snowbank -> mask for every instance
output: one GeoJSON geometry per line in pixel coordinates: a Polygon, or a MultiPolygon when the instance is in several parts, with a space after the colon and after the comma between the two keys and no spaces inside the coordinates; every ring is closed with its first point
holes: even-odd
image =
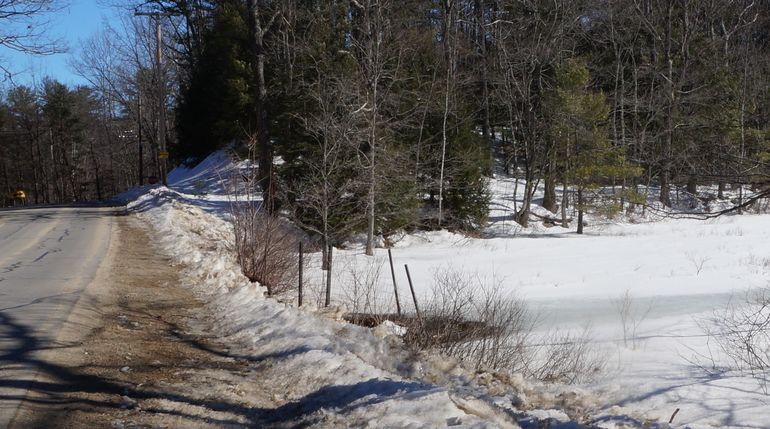
{"type": "Polygon", "coordinates": [[[231,229],[222,219],[183,202],[185,195],[163,188],[153,190],[129,205],[157,231],[162,246],[184,270],[186,284],[205,300],[212,329],[223,341],[237,345],[239,353],[249,356],[249,360],[269,363],[259,381],[273,390],[287,418],[325,427],[437,427],[452,426],[474,428],[505,426],[514,428],[515,422],[489,403],[480,408],[471,401],[444,388],[418,381],[430,376],[416,360],[401,348],[392,346],[395,336],[378,337],[371,330],[336,321],[264,297],[261,287],[251,284],[243,277],[229,248],[231,229]],[[454,402],[463,401],[465,411],[454,402]]]}

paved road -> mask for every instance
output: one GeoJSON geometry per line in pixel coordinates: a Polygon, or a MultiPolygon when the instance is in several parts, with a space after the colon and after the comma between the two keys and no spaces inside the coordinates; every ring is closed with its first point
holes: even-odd
{"type": "Polygon", "coordinates": [[[107,253],[116,209],[73,207],[69,208],[49,208],[0,211],[0,428],[7,427],[17,411],[21,400],[42,384],[36,380],[36,374],[54,371],[55,367],[45,358],[58,347],[67,347],[57,339],[66,323],[72,323],[71,313],[82,292],[93,279],[100,264],[107,253]]]}

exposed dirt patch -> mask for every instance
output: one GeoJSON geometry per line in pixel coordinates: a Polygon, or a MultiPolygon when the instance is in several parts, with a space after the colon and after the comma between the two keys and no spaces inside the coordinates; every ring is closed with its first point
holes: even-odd
{"type": "Polygon", "coordinates": [[[154,427],[165,428],[232,427],[254,426],[260,419],[260,411],[275,407],[255,380],[256,364],[248,359],[229,355],[227,350],[213,340],[189,335],[186,322],[201,315],[203,305],[190,291],[178,286],[178,271],[151,245],[147,232],[134,217],[126,216],[119,219],[110,249],[109,265],[101,270],[95,281],[103,283],[85,302],[92,306],[91,331],[84,340],[76,341],[52,355],[51,366],[40,374],[40,389],[35,389],[17,418],[14,426],[26,428],[70,428],[93,427],[134,428],[154,427]]]}

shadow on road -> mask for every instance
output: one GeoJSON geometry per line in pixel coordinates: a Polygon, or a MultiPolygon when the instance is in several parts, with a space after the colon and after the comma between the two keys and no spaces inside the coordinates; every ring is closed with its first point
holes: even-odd
{"type": "MultiPolygon", "coordinates": [[[[89,367],[70,367],[43,358],[40,353],[45,350],[76,348],[79,344],[56,344],[35,334],[33,329],[20,323],[8,311],[0,311],[0,343],[13,342],[15,346],[0,353],[0,367],[35,369],[38,375],[34,377],[27,371],[17,377],[0,376],[0,408],[11,402],[24,401],[23,407],[34,411],[35,419],[15,422],[11,427],[36,428],[56,428],[64,413],[77,410],[86,411],[92,415],[135,406],[125,401],[127,397],[141,405],[149,400],[171,401],[177,404],[173,409],[155,406],[142,407],[142,413],[166,414],[213,427],[223,426],[264,427],[303,427],[312,425],[324,416],[323,409],[350,410],[386,400],[393,395],[424,394],[430,391],[425,385],[416,382],[373,379],[351,385],[326,387],[276,408],[253,408],[247,405],[220,400],[202,399],[188,395],[153,389],[120,380],[120,377],[96,376],[89,374],[89,367]],[[228,414],[234,418],[209,417],[196,413],[182,411],[190,407],[228,414]]],[[[295,354],[306,353],[306,349],[289,350],[278,354],[245,356],[227,353],[210,346],[194,337],[182,334],[181,328],[173,323],[161,322],[164,326],[162,335],[172,336],[197,350],[210,354],[214,360],[223,358],[247,361],[251,365],[257,365],[266,361],[287,358],[295,354]]],[[[169,363],[173,371],[201,369],[189,363],[169,363]]],[[[121,374],[117,365],[102,372],[108,374],[121,374]]],[[[153,312],[175,310],[170,308],[155,308],[153,312]]],[[[130,312],[131,316],[139,316],[137,312],[130,312]]],[[[156,318],[152,313],[145,316],[156,318]]]]}
{"type": "Polygon", "coordinates": [[[92,219],[101,218],[105,216],[126,216],[127,212],[124,206],[104,205],[87,205],[40,206],[30,207],[6,208],[0,208],[0,220],[17,223],[25,223],[57,219],[92,219]]]}

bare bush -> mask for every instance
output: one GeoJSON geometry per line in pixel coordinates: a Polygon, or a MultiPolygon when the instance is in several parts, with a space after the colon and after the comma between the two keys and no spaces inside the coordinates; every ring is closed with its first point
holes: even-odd
{"type": "Polygon", "coordinates": [[[590,382],[603,371],[606,365],[606,357],[595,349],[595,344],[592,339],[590,327],[585,327],[582,331],[576,332],[554,330],[545,335],[541,343],[530,347],[526,360],[527,366],[521,371],[530,377],[543,381],[569,384],[590,382]]]}
{"type": "Polygon", "coordinates": [[[686,252],[686,256],[693,266],[696,272],[697,277],[703,269],[706,262],[707,262],[711,259],[707,257],[700,257],[695,254],[691,252],[686,252]]]}
{"type": "Polygon", "coordinates": [[[770,258],[764,257],[759,257],[756,255],[752,254],[745,258],[741,262],[746,265],[753,267],[755,267],[754,271],[758,271],[759,273],[763,273],[770,272],[770,258]]]}
{"type": "Polygon", "coordinates": [[[728,368],[734,370],[747,371],[753,376],[766,383],[770,370],[770,287],[757,291],[750,292],[742,303],[729,305],[726,309],[715,312],[712,317],[700,322],[701,327],[706,333],[718,346],[722,353],[728,360],[728,368]]]}
{"type": "Polygon", "coordinates": [[[524,302],[504,293],[503,284],[498,280],[449,268],[435,271],[433,287],[422,311],[422,318],[408,317],[402,319],[407,325],[406,343],[415,349],[436,351],[470,364],[477,369],[501,370],[521,373],[525,376],[548,382],[575,383],[590,381],[605,368],[606,360],[603,355],[596,351],[588,328],[576,334],[571,332],[555,330],[536,338],[533,332],[539,318],[531,313],[524,302]]]}
{"type": "Polygon", "coordinates": [[[362,262],[354,257],[346,260],[341,263],[347,279],[340,286],[343,304],[350,312],[361,315],[365,314],[374,318],[375,323],[379,323],[385,320],[391,311],[391,305],[393,300],[391,288],[384,289],[380,284],[380,278],[385,261],[383,258],[367,258],[362,262]]]}
{"type": "Polygon", "coordinates": [[[276,216],[264,213],[258,204],[250,201],[240,202],[231,202],[231,213],[235,240],[234,247],[237,259],[243,274],[252,282],[258,282],[266,288],[269,296],[282,294],[296,287],[298,274],[298,246],[300,239],[300,232],[286,221],[276,216]]]}
{"type": "Polygon", "coordinates": [[[620,318],[623,337],[624,346],[628,347],[630,343],[635,349],[638,336],[637,331],[642,322],[646,319],[653,307],[654,303],[650,302],[647,307],[642,309],[638,307],[630,290],[626,289],[621,297],[613,301],[620,318]]]}
{"type": "Polygon", "coordinates": [[[504,369],[514,370],[524,367],[524,348],[532,328],[532,320],[523,302],[504,295],[499,281],[452,269],[436,270],[432,292],[422,311],[422,319],[413,319],[405,339],[408,344],[420,349],[431,349],[472,364],[477,368],[504,369]]]}

